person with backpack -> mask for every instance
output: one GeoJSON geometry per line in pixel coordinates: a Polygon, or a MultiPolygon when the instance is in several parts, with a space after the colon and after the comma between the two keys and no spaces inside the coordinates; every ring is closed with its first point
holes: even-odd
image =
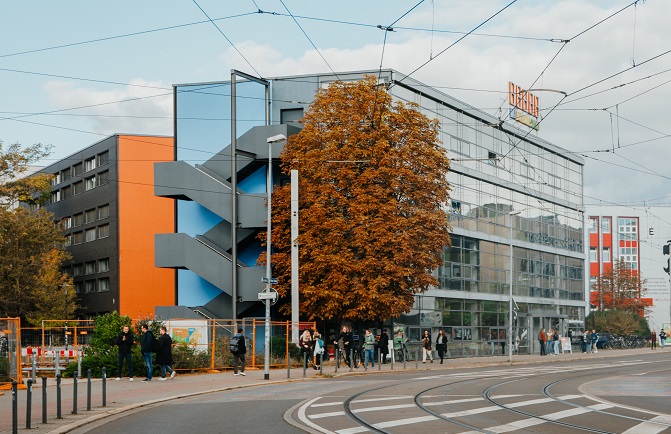
{"type": "Polygon", "coordinates": [[[160,336],[158,340],[156,361],[159,365],[161,370],[161,376],[160,381],[166,381],[166,372],[170,374],[170,379],[174,379],[176,372],[171,368],[172,362],[172,339],[167,333],[167,329],[165,326],[161,326],[160,331],[160,336]]]}
{"type": "Polygon", "coordinates": [[[242,328],[238,328],[237,332],[230,340],[230,350],[234,357],[233,365],[234,371],[234,376],[240,376],[238,375],[246,376],[245,369],[246,348],[245,339],[242,328]],[[238,365],[242,366],[240,372],[238,372],[238,365]]]}
{"type": "Polygon", "coordinates": [[[141,351],[143,359],[147,368],[147,374],[146,378],[141,381],[144,382],[148,382],[152,380],[153,368],[153,362],[152,358],[153,356],[152,349],[153,351],[154,337],[153,332],[149,329],[147,324],[142,324],[141,327],[142,332],[141,345],[141,351]]]}
{"type": "Polygon", "coordinates": [[[664,329],[662,328],[659,333],[659,337],[660,343],[661,348],[664,349],[665,345],[665,342],[667,335],[664,329]]]}

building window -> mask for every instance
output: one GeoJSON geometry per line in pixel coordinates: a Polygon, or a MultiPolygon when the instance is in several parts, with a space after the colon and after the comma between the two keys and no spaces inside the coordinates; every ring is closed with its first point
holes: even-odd
{"type": "Polygon", "coordinates": [[[97,163],[98,167],[105,165],[109,163],[109,151],[105,151],[97,155],[97,163]]]}
{"type": "Polygon", "coordinates": [[[106,258],[98,260],[98,271],[102,273],[103,272],[108,272],[109,270],[109,258],[106,258]]]}
{"type": "Polygon", "coordinates": [[[83,181],[79,181],[72,184],[72,191],[73,195],[81,194],[84,190],[84,185],[83,181]]]}
{"type": "Polygon", "coordinates": [[[91,157],[91,158],[84,161],[84,168],[85,172],[87,172],[92,170],[96,168],[96,161],[95,157],[91,157]]]}
{"type": "Polygon", "coordinates": [[[109,205],[103,205],[98,208],[98,219],[100,220],[109,218],[109,205]]]}
{"type": "Polygon", "coordinates": [[[72,173],[73,177],[75,177],[81,175],[83,172],[83,167],[82,163],[79,163],[72,166],[72,173]]]}
{"type": "Polygon", "coordinates": [[[96,177],[94,176],[90,177],[85,179],[86,187],[85,185],[86,191],[88,191],[96,187],[96,177]]]}
{"type": "Polygon", "coordinates": [[[86,281],[85,282],[85,291],[86,293],[90,293],[95,292],[95,280],[88,280],[86,281]]]}
{"type": "Polygon", "coordinates": [[[73,226],[76,227],[81,226],[84,222],[84,214],[82,213],[78,213],[73,216],[73,226]]]}
{"type": "Polygon", "coordinates": [[[85,262],[85,275],[95,274],[96,272],[96,261],[85,262]]]}
{"type": "Polygon", "coordinates": [[[98,174],[98,185],[105,185],[109,183],[109,171],[105,170],[107,171],[103,171],[98,174]]]}
{"type": "Polygon", "coordinates": [[[100,239],[109,237],[109,226],[107,223],[106,225],[102,225],[98,227],[98,238],[100,238],[100,239]]]}
{"type": "Polygon", "coordinates": [[[63,182],[68,180],[71,179],[71,169],[69,168],[66,169],[61,171],[60,176],[61,174],[61,181],[63,182]]]}
{"type": "Polygon", "coordinates": [[[90,209],[85,212],[85,223],[90,223],[95,221],[96,219],[96,209],[90,209]]]}
{"type": "Polygon", "coordinates": [[[109,278],[100,278],[102,279],[98,279],[98,291],[101,292],[108,291],[110,288],[109,282],[109,278]]]}
{"type": "Polygon", "coordinates": [[[72,218],[70,217],[64,217],[66,218],[61,219],[59,223],[60,228],[64,230],[70,229],[72,225],[72,218]]]}
{"type": "Polygon", "coordinates": [[[92,229],[87,229],[85,232],[86,242],[90,242],[95,240],[96,238],[96,232],[95,228],[90,228],[92,229]]]}
{"type": "Polygon", "coordinates": [[[610,233],[611,231],[611,225],[612,221],[611,217],[603,217],[602,222],[602,229],[603,233],[610,233]]]}
{"type": "Polygon", "coordinates": [[[60,171],[59,173],[54,174],[52,179],[51,181],[51,185],[54,186],[58,185],[61,181],[60,171]]]}
{"type": "Polygon", "coordinates": [[[75,264],[73,267],[73,276],[75,277],[82,276],[83,274],[84,267],[83,264],[75,264]]]}
{"type": "Polygon", "coordinates": [[[589,233],[596,233],[598,232],[597,227],[598,229],[598,218],[594,217],[590,217],[589,222],[589,233]]]}
{"type": "Polygon", "coordinates": [[[71,235],[67,235],[65,236],[64,247],[70,247],[72,244],[72,237],[71,235]]]}
{"type": "Polygon", "coordinates": [[[60,190],[58,190],[51,193],[51,204],[56,203],[60,201],[60,190]]]}
{"type": "Polygon", "coordinates": [[[76,245],[82,244],[84,241],[84,232],[77,232],[72,234],[73,238],[73,244],[76,245]]]}
{"type": "Polygon", "coordinates": [[[62,196],[62,199],[66,199],[72,196],[72,190],[71,186],[66,186],[61,189],[62,196]]]}
{"type": "Polygon", "coordinates": [[[610,247],[604,247],[602,250],[602,254],[603,262],[606,263],[611,262],[610,247]]]}
{"type": "Polygon", "coordinates": [[[75,282],[74,286],[75,288],[75,292],[78,294],[82,294],[83,292],[83,282],[75,282]]]}
{"type": "Polygon", "coordinates": [[[595,247],[590,247],[590,253],[589,251],[590,258],[590,262],[597,262],[597,248],[595,247]]]}

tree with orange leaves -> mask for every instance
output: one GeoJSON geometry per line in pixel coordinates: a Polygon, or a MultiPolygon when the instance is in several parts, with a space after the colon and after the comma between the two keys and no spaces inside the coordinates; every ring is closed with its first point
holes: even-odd
{"type": "Polygon", "coordinates": [[[598,307],[600,311],[617,309],[644,316],[646,305],[645,299],[642,298],[646,291],[645,286],[648,279],[642,279],[639,271],[631,269],[624,261],[619,260],[614,262],[612,267],[607,267],[601,275],[597,277],[597,281],[593,285],[590,297],[590,302],[594,305],[598,307]]]}
{"type": "MultiPolygon", "coordinates": [[[[446,178],[449,168],[447,153],[438,140],[438,121],[429,119],[420,112],[417,105],[394,102],[384,87],[377,86],[375,77],[370,76],[358,82],[336,82],[325,89],[320,89],[302,121],[305,128],[298,134],[290,137],[281,155],[283,172],[288,175],[293,168],[299,171],[299,254],[300,314],[308,319],[365,320],[392,318],[410,310],[415,295],[438,283],[431,271],[443,263],[443,249],[450,245],[448,216],[446,210],[450,188],[446,178]]],[[[273,192],[272,264],[279,283],[276,287],[284,303],[281,308],[284,313],[290,313],[289,300],[291,281],[290,185],[284,185],[273,192]]]]}

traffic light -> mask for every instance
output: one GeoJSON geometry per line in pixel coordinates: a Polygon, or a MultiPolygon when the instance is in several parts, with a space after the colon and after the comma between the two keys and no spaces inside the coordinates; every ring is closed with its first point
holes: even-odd
{"type": "Polygon", "coordinates": [[[670,247],[669,244],[667,244],[663,246],[663,253],[664,255],[668,255],[670,254],[669,251],[670,247]]]}

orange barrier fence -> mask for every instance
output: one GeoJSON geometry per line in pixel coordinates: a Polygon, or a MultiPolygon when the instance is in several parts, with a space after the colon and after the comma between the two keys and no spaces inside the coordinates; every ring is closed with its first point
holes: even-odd
{"type": "Polygon", "coordinates": [[[0,390],[10,390],[12,381],[22,384],[21,355],[21,335],[20,320],[17,318],[0,318],[0,390]]]}

